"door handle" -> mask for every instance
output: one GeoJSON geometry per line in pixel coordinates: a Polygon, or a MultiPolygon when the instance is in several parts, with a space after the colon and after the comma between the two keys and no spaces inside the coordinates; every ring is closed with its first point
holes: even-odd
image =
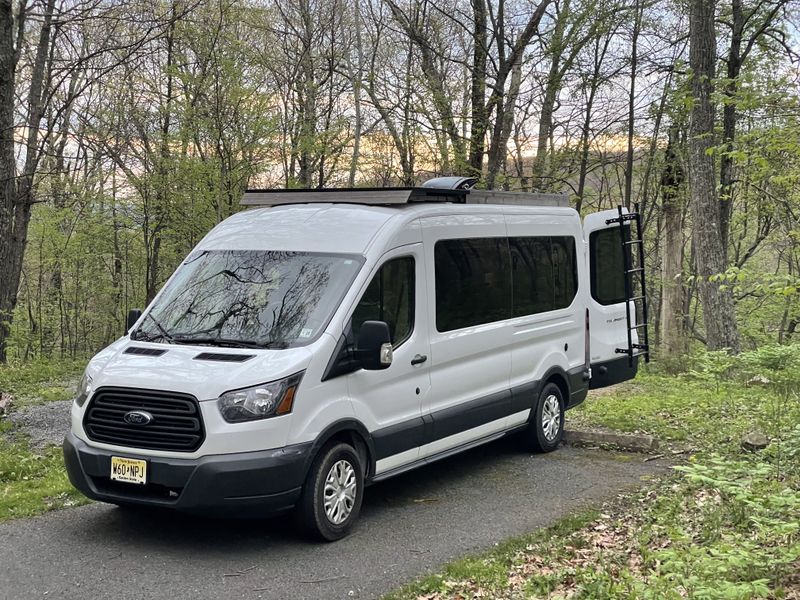
{"type": "Polygon", "coordinates": [[[427,360],[427,356],[425,355],[417,354],[412,358],[411,363],[411,365],[418,365],[423,363],[427,360]]]}

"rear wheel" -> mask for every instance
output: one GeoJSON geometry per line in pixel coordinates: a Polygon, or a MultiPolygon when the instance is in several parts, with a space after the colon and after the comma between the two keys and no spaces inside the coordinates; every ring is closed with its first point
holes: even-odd
{"type": "Polygon", "coordinates": [[[533,414],[530,421],[527,434],[528,442],[532,450],[536,452],[550,452],[556,449],[560,443],[563,436],[564,416],[564,402],[563,395],[559,387],[553,383],[549,383],[544,386],[540,394],[533,414]]]}
{"type": "Polygon", "coordinates": [[[358,518],[363,498],[364,480],[364,467],[358,452],[351,445],[344,443],[333,443],[322,449],[309,470],[298,507],[298,515],[302,526],[310,536],[327,541],[334,541],[346,536],[351,530],[358,518]]]}

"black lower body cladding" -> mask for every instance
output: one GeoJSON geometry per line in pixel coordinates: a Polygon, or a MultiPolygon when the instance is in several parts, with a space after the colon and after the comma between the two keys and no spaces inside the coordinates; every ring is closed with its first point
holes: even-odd
{"type": "Polygon", "coordinates": [[[618,358],[602,362],[592,363],[592,375],[589,387],[591,389],[596,389],[613,385],[632,379],[636,376],[638,369],[639,356],[633,358],[632,365],[630,359],[626,354],[618,358]]]}
{"type": "MultiPolygon", "coordinates": [[[[441,410],[378,430],[372,433],[376,458],[377,460],[457,434],[527,409],[534,409],[541,389],[551,378],[546,376],[544,379],[530,382],[507,390],[441,410]]],[[[588,390],[588,373],[584,366],[557,373],[560,380],[566,383],[565,398],[565,408],[571,408],[581,403],[586,397],[588,390]]]]}
{"type": "Polygon", "coordinates": [[[264,516],[291,508],[298,501],[307,468],[312,443],[294,445],[279,449],[254,452],[209,456],[194,459],[151,457],[147,459],[147,483],[143,485],[113,482],[110,478],[111,456],[142,458],[123,451],[117,452],[91,447],[69,432],[63,443],[65,463],[71,483],[89,498],[117,504],[157,506],[198,514],[251,517],[264,516]]]}

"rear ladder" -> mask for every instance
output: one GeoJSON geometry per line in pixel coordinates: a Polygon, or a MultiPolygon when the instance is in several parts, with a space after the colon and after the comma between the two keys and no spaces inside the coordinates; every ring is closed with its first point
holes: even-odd
{"type": "MultiPolygon", "coordinates": [[[[627,348],[616,348],[615,352],[621,354],[627,354],[629,358],[629,365],[633,366],[635,358],[643,355],[645,362],[649,362],[650,354],[649,350],[648,319],[644,259],[644,249],[641,220],[638,202],[634,207],[634,212],[624,213],[622,205],[618,205],[618,218],[606,219],[606,224],[619,223],[620,236],[623,258],[627,333],[627,348]],[[626,237],[626,225],[629,221],[635,224],[635,239],[632,231],[626,237]],[[632,278],[638,274],[638,291],[632,278]],[[633,305],[633,315],[636,322],[632,324],[631,319],[631,305],[633,305]],[[633,331],[638,333],[636,343],[633,342],[633,331]],[[633,253],[634,246],[638,250],[633,253]],[[641,321],[637,318],[641,314],[641,321]]],[[[633,230],[629,226],[627,230],[633,230]]]]}

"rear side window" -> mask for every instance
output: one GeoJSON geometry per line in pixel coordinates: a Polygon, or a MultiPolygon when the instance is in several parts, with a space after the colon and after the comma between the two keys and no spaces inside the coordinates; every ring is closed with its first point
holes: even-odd
{"type": "Polygon", "coordinates": [[[509,249],[507,237],[499,238],[479,238],[437,241],[434,250],[435,266],[436,326],[438,331],[444,332],[510,318],[512,313],[512,298],[509,249]]]}
{"type": "Polygon", "coordinates": [[[554,310],[570,306],[577,292],[578,282],[575,238],[567,236],[550,237],[553,261],[554,293],[554,310]]]}
{"type": "Polygon", "coordinates": [[[619,229],[615,227],[596,231],[590,233],[590,268],[591,290],[592,297],[599,303],[605,305],[615,304],[624,302],[626,298],[625,289],[625,264],[619,229]]]}
{"type": "Polygon", "coordinates": [[[373,320],[383,321],[388,324],[393,345],[397,346],[407,339],[413,330],[414,318],[415,264],[413,257],[403,257],[387,261],[375,275],[354,311],[352,319],[352,331],[355,340],[364,321],[373,320]]]}
{"type": "Polygon", "coordinates": [[[511,256],[513,291],[513,313],[515,317],[530,315],[567,307],[572,303],[577,291],[577,267],[574,237],[566,236],[543,236],[539,237],[517,237],[509,238],[511,256]]]}

